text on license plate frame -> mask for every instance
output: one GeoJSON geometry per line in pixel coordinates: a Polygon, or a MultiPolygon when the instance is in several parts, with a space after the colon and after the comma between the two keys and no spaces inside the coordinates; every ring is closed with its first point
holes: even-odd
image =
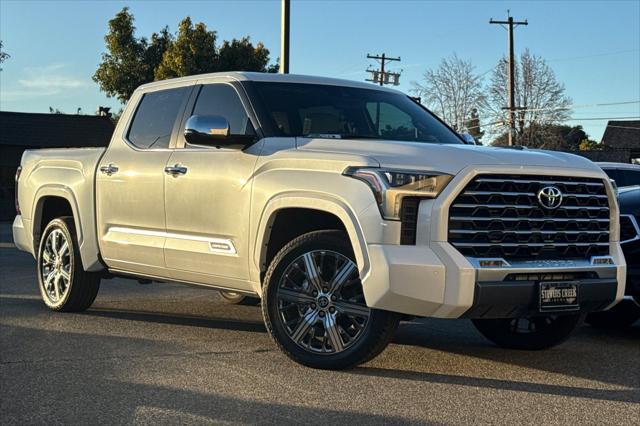
{"type": "Polygon", "coordinates": [[[579,287],[578,283],[570,281],[544,281],[539,283],[539,312],[567,311],[575,311],[580,309],[579,298],[579,287]]]}

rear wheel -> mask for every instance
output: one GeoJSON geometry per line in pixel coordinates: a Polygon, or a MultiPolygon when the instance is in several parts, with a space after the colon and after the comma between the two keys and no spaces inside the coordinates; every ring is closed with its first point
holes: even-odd
{"type": "Polygon", "coordinates": [[[267,272],[263,291],[262,306],[265,323],[270,334],[280,348],[293,360],[309,367],[325,369],[343,369],[352,367],[375,357],[386,347],[393,337],[398,324],[399,316],[393,313],[372,309],[366,306],[359,274],[351,247],[344,233],[339,231],[316,231],[301,236],[293,240],[276,255],[267,272]]]}
{"type": "Polygon", "coordinates": [[[100,278],[98,274],[87,272],[83,269],[79,251],[73,218],[69,217],[62,217],[53,220],[48,224],[43,233],[38,252],[37,266],[39,286],[43,300],[51,310],[72,312],[83,311],[91,306],[99,290],[100,278]]]}
{"type": "Polygon", "coordinates": [[[247,305],[254,306],[260,304],[260,298],[248,296],[240,293],[229,291],[220,291],[220,295],[222,296],[222,300],[226,303],[230,304],[243,305],[247,305]]]}
{"type": "Polygon", "coordinates": [[[582,322],[583,316],[579,314],[571,315],[550,315],[525,318],[501,319],[473,319],[473,323],[480,333],[488,339],[499,346],[512,349],[533,350],[547,349],[566,341],[582,322]]]}

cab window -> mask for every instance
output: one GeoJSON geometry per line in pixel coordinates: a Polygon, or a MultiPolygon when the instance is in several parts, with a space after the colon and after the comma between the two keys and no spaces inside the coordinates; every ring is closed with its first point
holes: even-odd
{"type": "Polygon", "coordinates": [[[127,139],[136,147],[142,149],[148,149],[167,148],[170,142],[172,130],[175,122],[187,95],[188,87],[181,87],[170,89],[156,91],[144,94],[138,106],[128,132],[127,139]]]}
{"type": "Polygon", "coordinates": [[[231,135],[256,135],[253,127],[239,96],[233,87],[227,84],[209,84],[202,87],[193,110],[192,115],[215,115],[225,117],[229,123],[231,135]]]}

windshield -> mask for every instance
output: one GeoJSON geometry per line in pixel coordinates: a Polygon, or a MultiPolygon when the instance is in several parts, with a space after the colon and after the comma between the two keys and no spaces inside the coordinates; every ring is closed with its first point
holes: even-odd
{"type": "Polygon", "coordinates": [[[267,117],[276,136],[288,136],[338,138],[362,138],[446,144],[463,143],[456,135],[429,112],[404,95],[379,90],[327,85],[290,83],[254,82],[253,86],[263,102],[267,117]]]}

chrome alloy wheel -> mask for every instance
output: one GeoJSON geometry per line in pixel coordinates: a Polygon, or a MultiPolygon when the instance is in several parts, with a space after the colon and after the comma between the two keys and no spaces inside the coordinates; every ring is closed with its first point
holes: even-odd
{"type": "Polygon", "coordinates": [[[288,335],[297,345],[310,352],[318,354],[334,354],[342,352],[354,344],[366,330],[371,312],[370,308],[366,306],[357,267],[351,259],[337,252],[324,250],[306,252],[288,265],[278,286],[276,296],[279,315],[288,335]]]}
{"type": "Polygon", "coordinates": [[[64,299],[70,286],[71,276],[71,260],[69,242],[62,231],[59,229],[54,229],[47,237],[43,250],[41,258],[41,275],[44,292],[49,300],[54,304],[64,299]]]}

